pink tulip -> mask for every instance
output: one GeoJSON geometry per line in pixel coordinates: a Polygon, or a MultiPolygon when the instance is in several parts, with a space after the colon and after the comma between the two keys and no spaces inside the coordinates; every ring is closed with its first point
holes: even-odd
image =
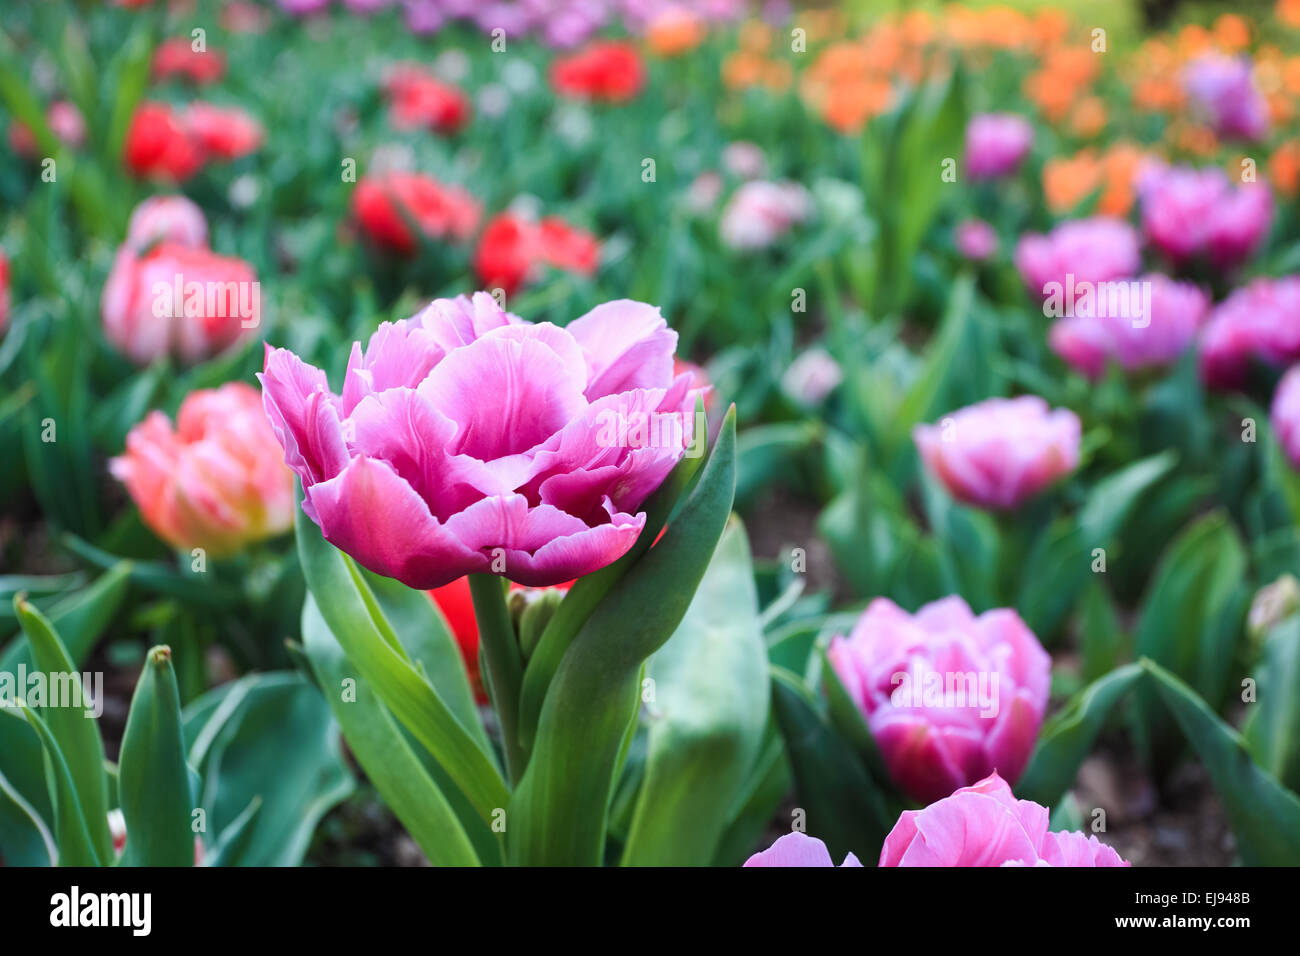
{"type": "Polygon", "coordinates": [[[1142,225],[1145,236],[1176,266],[1201,257],[1220,269],[1233,267],[1252,256],[1268,234],[1273,212],[1273,201],[1268,186],[1262,183],[1241,185],[1234,188],[1221,170],[1151,165],[1142,175],[1139,185],[1142,225]]]}
{"type": "Polygon", "coordinates": [[[1070,275],[1075,283],[1099,283],[1131,277],[1140,271],[1141,259],[1137,234],[1129,225],[1121,220],[1104,217],[1063,222],[1046,235],[1028,234],[1022,236],[1015,250],[1015,264],[1030,294],[1046,298],[1051,283],[1066,284],[1070,275]]]}
{"type": "Polygon", "coordinates": [[[293,521],[293,476],[284,465],[280,448],[266,420],[256,388],[236,381],[212,390],[190,392],[180,406],[175,429],[165,415],[154,410],[127,435],[125,454],[110,461],[110,472],[126,486],[148,526],[163,540],[180,549],[204,548],[210,556],[224,556],[240,550],[249,543],[286,531],[293,521]]]}
{"type": "Polygon", "coordinates": [[[986,509],[1011,510],[1061,477],[1073,471],[1078,465],[1081,430],[1080,418],[1067,409],[1050,409],[1040,397],[1025,395],[1013,399],[993,398],[949,414],[936,425],[919,425],[914,431],[914,439],[924,464],[957,500],[986,509]]]}
{"type": "Polygon", "coordinates": [[[765,248],[775,243],[796,224],[808,218],[812,210],[811,198],[805,189],[797,183],[754,180],[742,184],[731,197],[722,213],[719,225],[720,235],[724,244],[735,250],[751,250],[765,248]]]}
{"type": "Polygon", "coordinates": [[[907,794],[920,801],[933,801],[996,771],[1015,781],[1023,770],[1035,744],[1048,699],[1051,659],[1014,609],[996,609],[976,617],[962,598],[951,596],[924,606],[913,616],[883,597],[871,602],[848,638],[834,637],[827,654],[842,685],[862,713],[894,782],[907,794]]]}
{"type": "Polygon", "coordinates": [[[1183,84],[1195,107],[1208,121],[1217,134],[1223,138],[1256,141],[1267,138],[1269,131],[1269,104],[1254,82],[1252,64],[1248,57],[1229,57],[1217,54],[1205,54],[1192,61],[1183,72],[1183,84]]]}
{"type": "Polygon", "coordinates": [[[1021,116],[1005,113],[989,113],[973,116],[967,126],[965,136],[965,170],[970,179],[977,181],[1000,178],[1015,172],[1031,149],[1033,141],[1033,129],[1030,123],[1021,116]]]}
{"type": "Polygon", "coordinates": [[[1109,313],[1088,315],[1077,315],[1058,320],[1049,331],[1050,346],[1068,363],[1090,379],[1101,378],[1109,361],[1128,371],[1172,364],[1190,346],[1209,313],[1209,297],[1192,283],[1178,282],[1161,275],[1148,275],[1138,280],[1150,293],[1149,316],[1129,317],[1109,313]]]}
{"type": "Polygon", "coordinates": [[[1245,382],[1251,363],[1257,361],[1276,366],[1286,365],[1300,359],[1300,274],[1274,279],[1259,279],[1235,291],[1214,310],[1201,336],[1200,351],[1201,378],[1212,387],[1226,389],[1239,387],[1245,382]]]}
{"type": "Polygon", "coordinates": [[[810,347],[793,360],[782,376],[781,383],[785,392],[801,404],[811,407],[819,406],[843,379],[843,371],[827,351],[818,347],[810,347]]]}
{"type": "Polygon", "coordinates": [[[1049,810],[1031,801],[1016,799],[1006,781],[996,772],[972,786],[962,788],[918,811],[904,811],[884,842],[879,862],[880,867],[979,867],[1002,866],[1107,867],[1130,866],[1112,848],[1078,831],[1049,832],[1049,810]]]}
{"type": "Polygon", "coordinates": [[[268,349],[262,381],[266,411],[305,492],[304,511],[333,543],[364,566],[421,590],[433,589],[470,572],[496,572],[526,586],[548,586],[580,577],[613,562],[630,548],[646,523],[638,508],[673,468],[694,436],[692,376],[672,374],[676,336],[653,306],[626,300],[604,303],[561,329],[549,323],[531,324],[501,310],[491,296],[479,292],[471,298],[438,299],[411,319],[381,325],[364,352],[354,344],[340,396],[331,392],[324,374],[284,349],[268,349]]]}
{"type": "Polygon", "coordinates": [[[168,353],[189,364],[208,358],[247,338],[261,322],[260,286],[252,267],[242,259],[221,256],[203,248],[194,248],[166,240],[139,256],[127,243],[118,251],[100,301],[105,335],[111,343],[137,364],[146,364],[168,353]]]}
{"type": "Polygon", "coordinates": [[[150,197],[141,202],[134,210],[129,221],[125,245],[136,252],[143,252],[154,243],[167,242],[198,249],[206,248],[208,239],[208,227],[203,213],[195,203],[181,195],[150,197]]]}
{"type": "Polygon", "coordinates": [[[8,326],[11,306],[11,296],[9,274],[9,261],[1,249],[0,252],[0,334],[4,333],[8,326]]]}
{"type": "Polygon", "coordinates": [[[1271,406],[1271,422],[1280,444],[1287,458],[1296,469],[1300,471],[1300,365],[1291,368],[1283,377],[1277,387],[1271,406]]]}
{"type": "Polygon", "coordinates": [[[998,246],[998,235],[990,224],[981,219],[969,219],[961,222],[955,228],[954,239],[959,253],[965,258],[972,261],[984,261],[996,253],[998,246]]]}
{"type": "MultiPolygon", "coordinates": [[[[821,840],[796,831],[781,836],[768,849],[755,853],[746,860],[744,867],[835,867],[827,848],[821,840]]],[[[861,861],[850,851],[841,867],[862,867],[861,861]]]]}

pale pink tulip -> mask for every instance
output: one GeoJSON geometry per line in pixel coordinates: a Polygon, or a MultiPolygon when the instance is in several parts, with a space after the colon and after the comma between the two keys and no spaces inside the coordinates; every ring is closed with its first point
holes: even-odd
{"type": "Polygon", "coordinates": [[[1077,415],[1066,409],[1050,409],[1042,398],[1026,395],[1012,399],[992,398],[947,415],[938,424],[916,426],[913,436],[924,464],[957,500],[985,509],[1012,510],[1078,466],[1082,426],[1077,415]]]}
{"type": "Polygon", "coordinates": [[[192,248],[206,248],[208,239],[208,226],[202,210],[189,199],[180,195],[150,197],[141,202],[132,213],[128,226],[126,245],[137,252],[143,252],[154,243],[169,242],[192,248]]]}
{"type": "Polygon", "coordinates": [[[1277,387],[1271,406],[1271,420],[1274,431],[1287,458],[1296,469],[1300,471],[1300,366],[1293,366],[1283,377],[1277,387]]]}
{"type": "Polygon", "coordinates": [[[1141,258],[1137,233],[1125,222],[1107,216],[1064,222],[1046,235],[1028,234],[1021,237],[1014,254],[1015,263],[1025,285],[1032,295],[1048,298],[1050,284],[1066,285],[1071,276],[1074,286],[1084,282],[1094,284],[1131,277],[1140,271],[1141,258]]]}
{"type": "MultiPolygon", "coordinates": [[[[826,845],[821,840],[796,831],[781,836],[768,849],[755,853],[746,860],[743,867],[835,867],[826,845]]],[[[841,867],[862,867],[856,855],[850,852],[842,863],[841,867]]]]}

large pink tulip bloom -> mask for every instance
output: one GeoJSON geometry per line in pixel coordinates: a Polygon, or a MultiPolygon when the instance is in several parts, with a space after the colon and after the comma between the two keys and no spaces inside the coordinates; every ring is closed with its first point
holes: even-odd
{"type": "Polygon", "coordinates": [[[886,839],[879,860],[880,867],[978,867],[1001,866],[1111,867],[1130,866],[1113,849],[1092,837],[1076,831],[1049,832],[1049,811],[1035,802],[1016,799],[1006,781],[996,772],[972,786],[961,789],[919,811],[905,811],[886,839]]]}
{"type": "Polygon", "coordinates": [[[213,390],[192,391],[181,404],[174,429],[165,414],[154,410],[128,433],[125,453],[109,462],[112,475],[124,483],[147,524],[161,538],[179,549],[203,548],[214,557],[236,552],[247,544],[289,529],[293,516],[293,476],[284,465],[281,450],[265,418],[257,390],[245,383],[230,383],[213,390]]]}
{"type": "Polygon", "coordinates": [[[1067,277],[1072,276],[1075,287],[1081,282],[1098,283],[1128,278],[1140,272],[1141,257],[1137,232],[1123,220],[1100,216],[1061,223],[1048,234],[1025,234],[1018,242],[1014,255],[1015,264],[1026,287],[1032,295],[1047,298],[1049,284],[1068,285],[1067,277]]]}
{"type": "Polygon", "coordinates": [[[1102,377],[1109,361],[1128,371],[1170,365],[1189,348],[1209,314],[1209,297],[1193,283],[1178,282],[1161,275],[1147,275],[1136,281],[1150,289],[1150,314],[1139,318],[1109,314],[1077,315],[1058,320],[1049,331],[1049,342],[1054,351],[1085,376],[1095,380],[1102,377]]]}
{"type": "Polygon", "coordinates": [[[887,599],[878,598],[869,605],[848,638],[835,637],[827,653],[840,682],[861,711],[895,783],[914,800],[934,801],[995,771],[1014,781],[1025,767],[1037,738],[1048,699],[1051,659],[1014,609],[996,609],[976,617],[962,598],[952,596],[922,607],[914,616],[887,599]]]}
{"type": "MultiPolygon", "coordinates": [[[[797,831],[780,836],[768,849],[755,853],[746,860],[743,867],[835,867],[824,841],[797,831]]],[[[862,864],[851,851],[840,866],[861,868],[862,864]]]]}
{"type": "Polygon", "coordinates": [[[630,549],[647,520],[637,509],[680,459],[694,432],[692,375],[672,373],[676,338],[655,307],[627,300],[607,302],[564,327],[527,323],[501,310],[489,294],[475,296],[436,300],[414,318],[381,325],[364,352],[355,343],[340,395],[330,391],[325,374],[284,349],[268,350],[262,381],[266,411],[305,492],[304,510],[328,540],[366,567],[420,589],[433,589],[471,572],[495,572],[527,586],[548,586],[571,580],[611,563],[630,549]]]}
{"type": "Polygon", "coordinates": [[[1050,409],[1041,397],[1026,395],[1011,399],[992,398],[952,413],[933,425],[916,426],[913,437],[924,464],[958,501],[986,509],[1011,510],[1078,466],[1082,426],[1077,415],[1066,409],[1050,409]]]}

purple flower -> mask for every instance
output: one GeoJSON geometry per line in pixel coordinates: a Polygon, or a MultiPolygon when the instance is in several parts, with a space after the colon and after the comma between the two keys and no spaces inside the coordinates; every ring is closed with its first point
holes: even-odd
{"type": "Polygon", "coordinates": [[[1267,184],[1243,184],[1234,188],[1222,170],[1153,166],[1144,172],[1139,187],[1143,233],[1176,266],[1202,256],[1218,268],[1230,268],[1248,259],[1258,248],[1268,233],[1273,211],[1273,200],[1267,184]]]}
{"type": "Polygon", "coordinates": [[[1271,422],[1280,444],[1287,458],[1296,469],[1300,470],[1300,366],[1293,366],[1282,378],[1276,390],[1271,407],[1271,422]]]}
{"type": "Polygon", "coordinates": [[[924,465],[957,500],[986,509],[1011,510],[1078,466],[1082,424],[1076,414],[1066,409],[1052,409],[1038,396],[1026,395],[1012,399],[994,398],[966,407],[943,418],[937,425],[917,425],[913,437],[924,465]]]}
{"type": "Polygon", "coordinates": [[[1214,310],[1200,340],[1200,367],[1202,379],[1210,386],[1218,388],[1236,388],[1244,383],[1252,360],[1278,366],[1287,365],[1300,359],[1300,274],[1274,279],[1259,279],[1235,291],[1214,310]]]}
{"type": "Polygon", "coordinates": [[[972,180],[983,180],[999,178],[1014,173],[1027,155],[1033,143],[1033,129],[1029,122],[1019,115],[1004,113],[977,114],[969,121],[965,135],[965,169],[972,180]]]}
{"type": "Polygon", "coordinates": [[[1087,377],[1095,380],[1103,375],[1107,362],[1114,362],[1127,371],[1173,363],[1192,343],[1209,313],[1209,298],[1200,288],[1190,283],[1178,282],[1161,275],[1147,275],[1135,282],[1150,297],[1145,316],[1127,316],[1104,309],[1092,309],[1090,314],[1062,318],[1053,325],[1049,333],[1049,344],[1063,359],[1087,377]]]}
{"type": "Polygon", "coordinates": [[[1034,295],[1047,298],[1052,282],[1064,287],[1071,275],[1075,284],[1086,282],[1094,284],[1134,276],[1141,270],[1141,259],[1138,237],[1134,229],[1123,221],[1106,216],[1063,222],[1046,235],[1030,233],[1022,236],[1016,248],[1014,259],[1026,288],[1034,295]]]}
{"type": "Polygon", "coordinates": [[[1183,85],[1196,107],[1206,118],[1220,137],[1256,141],[1265,139],[1269,131],[1269,111],[1267,102],[1253,81],[1251,61],[1245,57],[1229,57],[1217,54],[1205,54],[1189,63],[1183,74],[1183,85]]]}
{"type": "Polygon", "coordinates": [[[1014,782],[1023,770],[1037,739],[1049,694],[1051,657],[1013,609],[996,609],[976,617],[962,598],[952,596],[924,606],[912,616],[884,597],[871,602],[848,638],[834,637],[827,654],[843,687],[861,711],[894,782],[908,795],[923,802],[938,800],[995,772],[1014,782]]]}
{"type": "Polygon", "coordinates": [[[479,294],[435,301],[411,319],[380,325],[364,351],[354,343],[341,394],[331,392],[324,374],[285,349],[268,349],[262,380],[265,408],[289,465],[303,481],[305,513],[320,527],[325,538],[366,567],[418,589],[439,587],[467,573],[491,571],[528,586],[550,586],[590,573],[616,560],[632,546],[646,522],[638,506],[659,486],[694,437],[693,411],[697,394],[690,373],[673,377],[675,337],[655,307],[627,300],[604,303],[565,327],[528,323],[501,310],[489,294],[479,294]]]}
{"type": "Polygon", "coordinates": [[[992,256],[998,249],[998,235],[990,224],[980,219],[967,219],[957,224],[954,235],[955,244],[960,254],[965,258],[972,261],[983,261],[992,256]]]}
{"type": "MultiPolygon", "coordinates": [[[[784,835],[776,840],[768,849],[754,854],[744,863],[744,867],[835,867],[827,848],[821,840],[796,831],[784,835]]],[[[850,851],[841,867],[862,867],[861,861],[850,851]]]]}

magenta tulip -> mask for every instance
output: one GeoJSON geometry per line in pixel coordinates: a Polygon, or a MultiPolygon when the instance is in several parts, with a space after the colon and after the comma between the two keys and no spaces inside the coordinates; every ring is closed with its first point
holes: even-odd
{"type": "MultiPolygon", "coordinates": [[[[767,849],[754,854],[744,863],[743,867],[835,867],[826,845],[821,840],[796,831],[781,836],[767,849]]],[[[862,867],[861,861],[850,851],[841,867],[862,867]]]]}
{"type": "Polygon", "coordinates": [[[1183,84],[1196,110],[1204,117],[1219,136],[1228,139],[1259,141],[1267,138],[1269,131],[1269,104],[1254,82],[1252,63],[1248,57],[1229,57],[1216,54],[1205,54],[1190,62],[1183,73],[1183,84]]]}
{"type": "Polygon", "coordinates": [[[1300,274],[1274,279],[1259,279],[1235,291],[1214,310],[1201,336],[1200,351],[1200,375],[1208,385],[1218,388],[1237,388],[1245,382],[1251,363],[1256,361],[1275,366],[1282,366],[1300,360],[1300,274]]]}
{"type": "Polygon", "coordinates": [[[1021,237],[1014,254],[1015,264],[1026,287],[1032,295],[1047,299],[1051,285],[1098,283],[1132,277],[1141,270],[1141,258],[1137,233],[1124,221],[1106,217],[1094,217],[1061,223],[1046,235],[1028,233],[1021,237]]]}
{"type": "Polygon", "coordinates": [[[1234,187],[1221,170],[1152,165],[1143,172],[1139,185],[1142,224],[1145,237],[1177,266],[1200,258],[1221,269],[1234,267],[1252,256],[1267,236],[1273,215],[1273,200],[1269,187],[1259,182],[1234,187]]]}
{"type": "Polygon", "coordinates": [[[1033,139],[1033,126],[1019,115],[1004,113],[988,113],[974,116],[968,123],[965,134],[965,167],[967,175],[974,181],[1000,178],[1016,171],[1032,147],[1033,139]]]}
{"type": "Polygon", "coordinates": [[[871,602],[848,638],[834,637],[827,653],[838,679],[861,712],[895,784],[910,797],[926,802],[939,799],[996,771],[1014,782],[1024,769],[1036,741],[1048,699],[1051,659],[1014,609],[995,609],[976,617],[962,598],[951,596],[923,607],[913,616],[883,597],[871,602]]]}
{"type": "Polygon", "coordinates": [[[1050,409],[1042,398],[1028,395],[1012,399],[992,398],[952,413],[935,425],[920,425],[914,429],[914,439],[925,466],[959,502],[994,510],[1011,510],[1078,466],[1082,426],[1077,415],[1066,409],[1050,409]]]}
{"type": "Polygon", "coordinates": [[[1006,781],[996,772],[972,786],[963,788],[919,811],[904,811],[884,842],[879,862],[880,867],[978,867],[1001,866],[1110,867],[1130,866],[1115,850],[1092,837],[1076,831],[1049,832],[1049,810],[1031,801],[1016,799],[1006,781]]]}
{"type": "Polygon", "coordinates": [[[547,323],[531,324],[503,311],[487,293],[473,296],[436,300],[411,319],[381,325],[364,351],[355,343],[340,394],[331,392],[324,373],[283,349],[268,350],[262,376],[265,407],[289,465],[303,481],[305,513],[321,528],[324,537],[368,568],[419,589],[433,589],[471,572],[492,572],[528,586],[551,586],[595,571],[628,552],[646,522],[638,508],[700,435],[692,420],[697,394],[690,373],[673,376],[675,337],[655,307],[627,300],[607,302],[563,328],[547,323]]]}
{"type": "Polygon", "coordinates": [[[1191,283],[1177,282],[1161,275],[1148,275],[1137,281],[1149,295],[1149,315],[1130,317],[1094,309],[1091,315],[1077,315],[1058,320],[1049,331],[1049,344],[1064,360],[1091,380],[1101,378],[1109,361],[1128,371],[1169,365],[1177,360],[1192,343],[1209,314],[1209,298],[1201,289],[1191,283]]]}
{"type": "Polygon", "coordinates": [[[1300,366],[1293,366],[1282,378],[1275,392],[1271,407],[1271,420],[1274,431],[1282,448],[1293,467],[1300,471],[1300,366]]]}

